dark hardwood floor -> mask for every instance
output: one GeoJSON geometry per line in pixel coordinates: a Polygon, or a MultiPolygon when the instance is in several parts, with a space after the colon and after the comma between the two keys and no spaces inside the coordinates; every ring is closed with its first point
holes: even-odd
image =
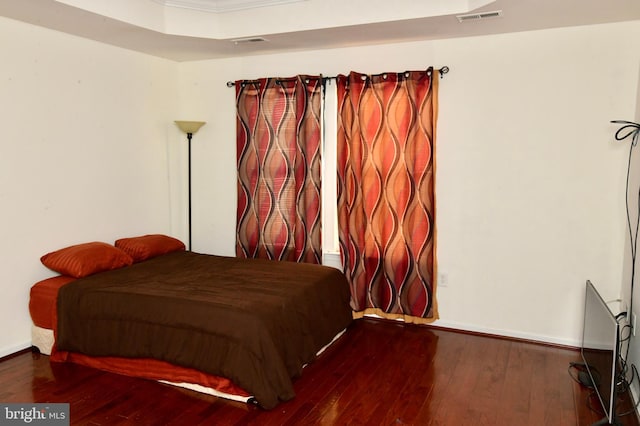
{"type": "MultiPolygon", "coordinates": [[[[0,402],[70,402],[71,424],[82,425],[314,425],[591,425],[602,416],[589,408],[590,392],[576,383],[569,374],[569,363],[580,359],[579,352],[575,350],[455,332],[435,328],[368,319],[355,322],[342,338],[305,369],[303,376],[295,382],[296,398],[269,411],[149,381],[111,374],[72,364],[50,363],[48,356],[27,352],[0,361],[0,402]]],[[[634,412],[620,419],[623,425],[639,425],[634,412]]],[[[631,410],[630,402],[625,399],[619,411],[631,410]]],[[[590,405],[596,406],[598,401],[592,400],[590,405]]]]}

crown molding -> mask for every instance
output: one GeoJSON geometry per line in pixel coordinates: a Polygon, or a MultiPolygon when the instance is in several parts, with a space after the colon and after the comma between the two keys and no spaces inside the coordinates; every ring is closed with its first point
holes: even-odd
{"type": "Polygon", "coordinates": [[[152,0],[155,2],[170,7],[174,7],[216,13],[222,13],[263,7],[302,2],[308,0],[152,0]]]}

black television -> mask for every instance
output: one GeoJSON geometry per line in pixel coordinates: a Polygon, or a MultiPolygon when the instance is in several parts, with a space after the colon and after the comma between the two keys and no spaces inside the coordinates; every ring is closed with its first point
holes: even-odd
{"type": "Polygon", "coordinates": [[[616,424],[616,389],[620,371],[618,359],[620,343],[620,328],[617,319],[591,282],[587,279],[586,288],[583,333],[581,352],[588,376],[582,377],[580,381],[593,387],[601,404],[605,417],[598,424],[616,424]]]}

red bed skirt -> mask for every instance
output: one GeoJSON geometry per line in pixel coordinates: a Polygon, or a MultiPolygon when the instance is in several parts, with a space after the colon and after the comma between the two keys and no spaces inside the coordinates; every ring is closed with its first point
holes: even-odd
{"type": "Polygon", "coordinates": [[[226,378],[207,374],[194,369],[177,366],[166,362],[153,359],[108,357],[93,357],[81,354],[56,350],[54,345],[50,359],[56,362],[71,362],[109,372],[134,377],[156,380],[163,380],[175,383],[184,383],[195,384],[214,389],[224,393],[242,397],[250,397],[250,394],[226,378]]]}

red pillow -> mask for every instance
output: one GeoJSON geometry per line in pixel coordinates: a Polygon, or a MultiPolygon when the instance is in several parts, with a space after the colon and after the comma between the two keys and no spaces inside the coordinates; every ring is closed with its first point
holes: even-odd
{"type": "Polygon", "coordinates": [[[101,242],[91,242],[71,246],[46,254],[39,259],[45,266],[61,274],[78,278],[88,276],[103,271],[115,269],[131,265],[134,261],[127,253],[111,245],[101,242]]]}
{"type": "Polygon", "coordinates": [[[185,244],[181,241],[172,237],[160,234],[151,234],[137,237],[125,238],[120,239],[115,242],[115,246],[125,252],[132,257],[134,262],[139,262],[161,255],[176,251],[185,251],[185,244]]]}

